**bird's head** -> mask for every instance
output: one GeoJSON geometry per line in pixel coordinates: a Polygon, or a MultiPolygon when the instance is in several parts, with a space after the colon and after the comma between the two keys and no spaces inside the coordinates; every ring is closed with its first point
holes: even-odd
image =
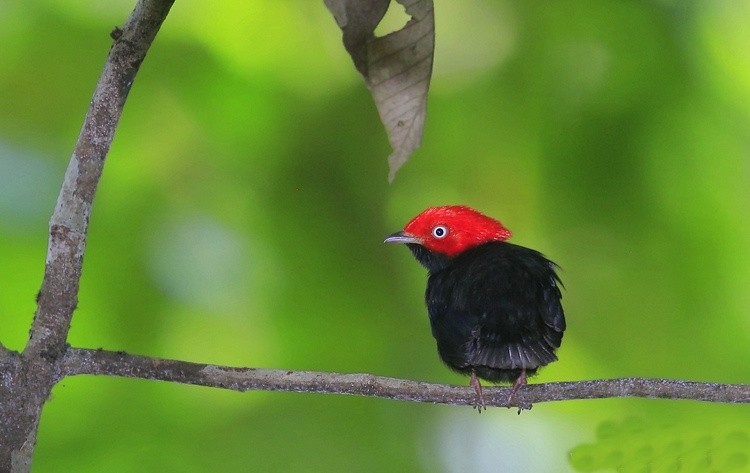
{"type": "Polygon", "coordinates": [[[387,237],[384,242],[393,243],[402,243],[419,245],[430,251],[450,258],[472,247],[492,241],[504,241],[511,237],[511,232],[498,221],[466,206],[440,206],[427,209],[415,217],[405,226],[403,230],[387,237]]]}

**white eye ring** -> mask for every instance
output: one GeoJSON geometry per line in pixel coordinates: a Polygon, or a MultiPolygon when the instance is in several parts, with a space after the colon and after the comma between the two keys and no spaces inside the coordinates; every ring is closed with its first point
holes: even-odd
{"type": "Polygon", "coordinates": [[[438,226],[437,226],[432,229],[432,233],[433,237],[440,239],[441,239],[447,236],[448,232],[448,228],[446,226],[440,225],[438,226]]]}

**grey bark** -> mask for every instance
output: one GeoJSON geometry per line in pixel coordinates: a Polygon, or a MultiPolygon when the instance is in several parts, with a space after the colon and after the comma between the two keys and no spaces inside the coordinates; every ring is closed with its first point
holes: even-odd
{"type": "Polygon", "coordinates": [[[92,202],[124,104],[138,70],[174,0],[140,0],[123,28],[113,31],[114,41],[98,83],[66,172],[54,212],[51,218],[45,270],[29,341],[21,355],[0,347],[0,471],[25,472],[30,468],[41,411],[53,387],[61,378],[61,366],[65,359],[68,332],[76,305],[92,202]]]}

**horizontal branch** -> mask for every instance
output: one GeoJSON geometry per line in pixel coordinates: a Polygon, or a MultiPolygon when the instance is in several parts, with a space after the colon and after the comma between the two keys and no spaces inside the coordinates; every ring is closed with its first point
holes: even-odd
{"type": "MultiPolygon", "coordinates": [[[[67,351],[62,368],[62,375],[102,375],[157,380],[226,389],[242,392],[252,390],[282,391],[357,395],[399,400],[457,405],[473,405],[477,402],[474,390],[468,387],[450,386],[363,374],[344,374],[321,372],[239,368],[146,357],[102,350],[72,349],[67,351]]],[[[629,397],[690,400],[729,403],[750,403],[750,384],[722,384],[646,378],[622,378],[616,379],[533,384],[522,387],[508,404],[509,387],[490,387],[484,389],[485,405],[500,407],[528,407],[535,403],[566,400],[629,397]]]]}

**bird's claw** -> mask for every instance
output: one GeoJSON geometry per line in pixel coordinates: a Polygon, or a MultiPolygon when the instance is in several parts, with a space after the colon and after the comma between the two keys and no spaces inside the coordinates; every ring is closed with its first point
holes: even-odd
{"type": "Polygon", "coordinates": [[[474,371],[471,372],[470,386],[474,388],[477,397],[476,402],[474,405],[474,409],[475,409],[481,414],[482,410],[486,410],[486,406],[481,384],[474,371]]]}
{"type": "Polygon", "coordinates": [[[507,404],[509,408],[515,404],[516,407],[518,407],[518,414],[520,414],[522,410],[529,410],[533,407],[531,403],[523,402],[515,402],[514,396],[519,390],[522,386],[527,384],[526,372],[523,369],[520,374],[512,386],[507,400],[507,404]]]}

